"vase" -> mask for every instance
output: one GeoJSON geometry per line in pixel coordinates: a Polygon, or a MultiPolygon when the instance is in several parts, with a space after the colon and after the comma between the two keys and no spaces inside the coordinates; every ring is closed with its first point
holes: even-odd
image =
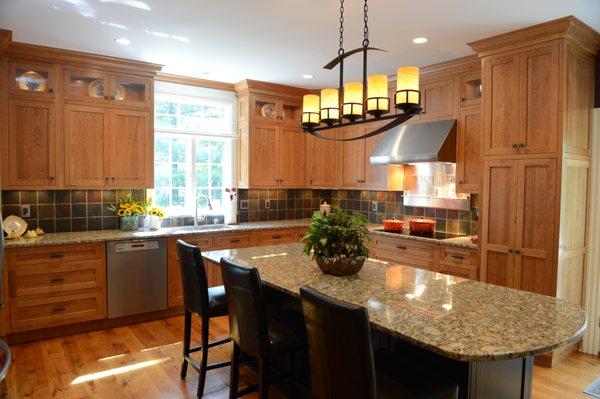
{"type": "Polygon", "coordinates": [[[159,230],[161,227],[162,222],[163,218],[158,216],[152,215],[153,216],[149,216],[149,229],[152,230],[159,230]]]}
{"type": "Polygon", "coordinates": [[[133,215],[135,216],[124,216],[120,218],[120,222],[121,230],[126,231],[135,231],[139,229],[139,220],[138,215],[133,215]]]}
{"type": "Polygon", "coordinates": [[[359,272],[363,266],[366,260],[366,256],[359,256],[351,258],[346,258],[342,259],[338,258],[331,258],[322,256],[318,256],[315,258],[318,266],[324,273],[340,277],[355,274],[359,272]]]}

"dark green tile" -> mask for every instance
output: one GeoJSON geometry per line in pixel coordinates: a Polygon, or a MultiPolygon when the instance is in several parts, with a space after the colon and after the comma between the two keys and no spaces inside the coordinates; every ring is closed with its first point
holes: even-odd
{"type": "Polygon", "coordinates": [[[2,204],[5,205],[16,205],[20,203],[20,191],[14,190],[6,190],[2,191],[2,204]]]}

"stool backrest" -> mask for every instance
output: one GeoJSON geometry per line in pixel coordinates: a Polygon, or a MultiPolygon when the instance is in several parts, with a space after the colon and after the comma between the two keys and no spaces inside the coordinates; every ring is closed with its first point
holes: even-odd
{"type": "Polygon", "coordinates": [[[267,354],[269,346],[269,338],[265,304],[260,276],[257,269],[236,264],[227,258],[221,258],[221,270],[227,298],[231,339],[239,346],[241,350],[251,355],[263,357],[267,354]]]}
{"type": "Polygon", "coordinates": [[[177,240],[177,246],[183,291],[184,303],[185,307],[191,311],[201,315],[208,313],[208,285],[205,267],[199,248],[193,245],[188,244],[181,240],[177,240]]]}
{"type": "Polygon", "coordinates": [[[313,397],[317,399],[357,398],[366,399],[373,399],[377,398],[374,360],[372,347],[368,314],[365,308],[332,299],[307,286],[300,286],[300,292],[303,312],[307,330],[311,375],[311,386],[313,397]]]}

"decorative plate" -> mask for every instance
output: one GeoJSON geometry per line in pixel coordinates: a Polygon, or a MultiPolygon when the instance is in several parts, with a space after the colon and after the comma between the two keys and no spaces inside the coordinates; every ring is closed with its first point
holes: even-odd
{"type": "Polygon", "coordinates": [[[20,237],[22,235],[26,232],[28,225],[26,221],[19,217],[14,215],[12,215],[5,218],[2,224],[3,229],[7,235],[20,237]]]}
{"type": "Polygon", "coordinates": [[[117,100],[124,100],[125,98],[125,89],[122,85],[117,83],[115,98],[117,100]]]}
{"type": "Polygon", "coordinates": [[[104,79],[96,79],[89,84],[88,89],[88,93],[90,97],[95,98],[104,98],[105,94],[104,85],[104,79]]]}
{"type": "Polygon", "coordinates": [[[38,73],[34,71],[27,71],[19,76],[17,79],[19,89],[28,91],[43,92],[46,90],[46,81],[43,76],[38,73]]]}
{"type": "Polygon", "coordinates": [[[276,111],[275,108],[275,104],[269,103],[265,104],[261,107],[261,116],[276,119],[277,117],[276,111]]]}

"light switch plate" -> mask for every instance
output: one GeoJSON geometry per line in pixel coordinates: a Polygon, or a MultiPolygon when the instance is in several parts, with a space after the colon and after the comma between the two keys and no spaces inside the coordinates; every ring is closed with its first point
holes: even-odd
{"type": "Polygon", "coordinates": [[[240,209],[243,210],[248,210],[249,208],[249,201],[247,200],[240,200],[240,209]]]}
{"type": "Polygon", "coordinates": [[[29,218],[31,216],[31,212],[30,205],[21,205],[21,217],[25,218],[29,218]]]}
{"type": "Polygon", "coordinates": [[[373,212],[377,212],[378,206],[377,202],[375,201],[371,201],[371,211],[373,212]]]}

